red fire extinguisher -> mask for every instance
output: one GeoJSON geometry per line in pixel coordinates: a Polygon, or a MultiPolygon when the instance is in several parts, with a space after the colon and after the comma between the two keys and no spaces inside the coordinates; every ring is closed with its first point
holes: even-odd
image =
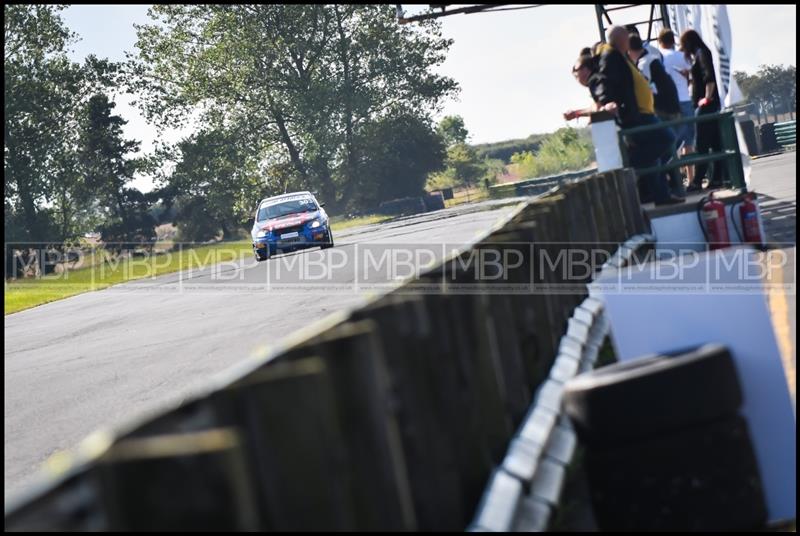
{"type": "Polygon", "coordinates": [[[753,201],[753,195],[751,193],[746,195],[739,208],[740,218],[742,225],[743,237],[743,242],[753,244],[762,244],[758,215],[758,210],[757,206],[753,201]]]}
{"type": "Polygon", "coordinates": [[[730,246],[730,242],[725,214],[725,204],[713,199],[713,191],[708,197],[708,201],[704,203],[705,199],[701,200],[702,224],[706,238],[712,250],[730,246]]]}

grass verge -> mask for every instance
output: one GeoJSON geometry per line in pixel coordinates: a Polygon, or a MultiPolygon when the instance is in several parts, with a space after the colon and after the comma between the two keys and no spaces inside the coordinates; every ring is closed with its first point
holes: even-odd
{"type": "Polygon", "coordinates": [[[369,216],[364,216],[347,219],[343,217],[331,217],[330,221],[331,229],[334,231],[338,231],[357,226],[375,224],[383,222],[393,218],[395,216],[383,215],[367,215],[369,216]]]}
{"type": "Polygon", "coordinates": [[[86,292],[107,288],[113,285],[129,281],[162,275],[188,269],[197,269],[251,255],[251,243],[247,241],[234,241],[188,248],[182,247],[175,251],[144,257],[127,258],[109,262],[100,262],[87,267],[37,278],[30,278],[7,281],[5,285],[4,300],[4,313],[9,314],[43,304],[86,292]]]}
{"type": "MultiPolygon", "coordinates": [[[[91,252],[85,261],[89,266],[47,276],[6,281],[4,296],[4,314],[9,314],[50,302],[87,292],[104,289],[117,284],[144,278],[150,278],[189,269],[197,269],[222,262],[226,262],[252,254],[250,240],[241,240],[186,248],[185,246],[173,251],[146,257],[128,258],[108,263],[101,260],[102,256],[96,251],[91,252]]],[[[379,223],[392,218],[391,216],[372,215],[348,219],[332,218],[331,228],[335,231],[357,226],[379,223]]]]}

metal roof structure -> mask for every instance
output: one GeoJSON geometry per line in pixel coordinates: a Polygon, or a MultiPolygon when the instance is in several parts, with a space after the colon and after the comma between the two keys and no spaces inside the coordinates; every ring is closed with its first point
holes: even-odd
{"type": "MultiPolygon", "coordinates": [[[[633,4],[617,5],[595,4],[595,9],[599,32],[601,41],[605,42],[605,31],[614,24],[638,26],[644,41],[652,41],[656,39],[657,24],[667,28],[671,27],[667,10],[665,4],[633,4]],[[619,20],[620,12],[642,6],[649,6],[649,16],[646,20],[632,21],[634,22],[619,20]],[[646,25],[647,32],[642,31],[641,25],[646,25]],[[612,12],[616,20],[612,20],[612,12]]],[[[427,12],[411,16],[407,16],[402,4],[396,4],[396,11],[398,24],[406,24],[458,14],[468,14],[537,8],[548,4],[531,4],[527,5],[511,4],[479,4],[456,7],[452,4],[430,4],[427,12]]]]}

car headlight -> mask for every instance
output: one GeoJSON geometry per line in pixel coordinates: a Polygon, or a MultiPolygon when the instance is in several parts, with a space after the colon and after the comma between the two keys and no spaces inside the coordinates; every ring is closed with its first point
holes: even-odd
{"type": "Polygon", "coordinates": [[[310,227],[313,229],[313,228],[317,228],[321,226],[321,222],[318,220],[316,220],[311,223],[310,227]]]}
{"type": "Polygon", "coordinates": [[[260,230],[256,235],[257,238],[262,238],[267,236],[268,232],[269,231],[264,230],[260,230]]]}

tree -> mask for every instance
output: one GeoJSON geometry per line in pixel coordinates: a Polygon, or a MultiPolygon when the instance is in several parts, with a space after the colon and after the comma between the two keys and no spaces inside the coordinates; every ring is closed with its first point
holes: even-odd
{"type": "Polygon", "coordinates": [[[141,161],[129,155],[138,152],[140,142],[123,138],[122,128],[127,122],[119,116],[111,114],[115,105],[106,95],[101,93],[92,96],[86,105],[82,115],[79,130],[81,171],[85,178],[85,187],[93,193],[106,217],[101,229],[104,242],[140,242],[152,240],[155,236],[154,228],[155,222],[148,213],[147,198],[140,192],[125,185],[130,182],[141,165],[141,161]]]}
{"type": "Polygon", "coordinates": [[[514,154],[511,159],[512,164],[520,175],[530,178],[546,176],[570,170],[576,170],[586,167],[591,161],[593,153],[591,143],[575,129],[569,128],[562,128],[544,138],[535,154],[529,151],[514,154]]]}
{"type": "Polygon", "coordinates": [[[469,135],[462,116],[445,116],[437,125],[437,132],[447,147],[446,170],[432,174],[429,178],[428,187],[432,189],[438,189],[456,186],[471,186],[480,181],[494,182],[496,174],[504,170],[504,163],[500,160],[479,156],[477,149],[465,143],[469,135]]]}
{"type": "Polygon", "coordinates": [[[359,153],[364,155],[365,159],[361,167],[361,178],[356,196],[351,203],[355,206],[375,207],[381,202],[387,200],[422,195],[428,173],[442,169],[445,153],[444,144],[426,119],[410,114],[405,113],[388,117],[368,125],[358,133],[359,153]]]}
{"type": "Polygon", "coordinates": [[[489,184],[496,182],[497,175],[504,174],[505,172],[505,164],[502,160],[489,158],[488,157],[483,160],[482,166],[484,169],[484,173],[482,177],[484,181],[488,180],[489,184]]]}
{"type": "Polygon", "coordinates": [[[113,64],[90,56],[82,66],[69,61],[64,50],[76,38],[64,25],[59,15],[62,6],[5,5],[4,10],[5,47],[4,52],[4,73],[5,85],[4,188],[6,215],[5,241],[64,241],[80,233],[92,221],[82,177],[77,171],[75,132],[81,109],[87,97],[95,88],[109,84],[114,71],[113,64]]]}
{"type": "Polygon", "coordinates": [[[234,237],[238,229],[250,218],[260,195],[267,193],[266,183],[258,178],[259,174],[255,161],[237,139],[236,131],[203,130],[179,143],[180,159],[168,181],[172,197],[178,203],[175,221],[184,239],[201,241],[215,238],[221,229],[226,240],[234,237]]]}
{"type": "Polygon", "coordinates": [[[444,117],[440,122],[437,128],[438,132],[445,142],[448,147],[458,144],[465,144],[469,133],[465,127],[463,118],[460,116],[454,115],[444,117]]]}
{"type": "Polygon", "coordinates": [[[4,28],[5,32],[4,65],[5,92],[4,113],[5,124],[4,139],[4,190],[6,210],[6,240],[46,240],[52,233],[51,217],[43,208],[48,192],[50,158],[59,142],[58,129],[63,122],[63,110],[69,107],[69,95],[75,74],[63,55],[64,47],[74,38],[63,25],[58,15],[59,7],[41,6],[4,5],[4,28]]]}
{"type": "Polygon", "coordinates": [[[187,119],[195,108],[201,111],[203,124],[216,129],[238,124],[259,158],[266,160],[280,181],[319,191],[334,213],[341,204],[355,197],[365,156],[359,152],[359,132],[372,123],[408,109],[423,117],[439,109],[441,99],[456,92],[455,81],[432,72],[431,68],[441,63],[451,42],[441,37],[438,24],[432,20],[413,28],[397,25],[392,7],[384,5],[156,5],[149,12],[158,23],[137,28],[139,56],[128,63],[129,90],[142,94],[141,105],[148,117],[168,126],[187,119]]]}
{"type": "Polygon", "coordinates": [[[463,143],[459,143],[448,148],[446,163],[448,170],[452,170],[453,179],[457,185],[470,186],[474,184],[483,175],[484,170],[474,148],[463,143]]]}
{"type": "Polygon", "coordinates": [[[771,112],[777,122],[777,113],[793,113],[796,109],[796,70],[794,66],[784,67],[780,65],[761,65],[756,73],[752,75],[737,70],[734,75],[744,95],[748,101],[756,106],[759,118],[763,110],[765,115],[771,112]]]}

